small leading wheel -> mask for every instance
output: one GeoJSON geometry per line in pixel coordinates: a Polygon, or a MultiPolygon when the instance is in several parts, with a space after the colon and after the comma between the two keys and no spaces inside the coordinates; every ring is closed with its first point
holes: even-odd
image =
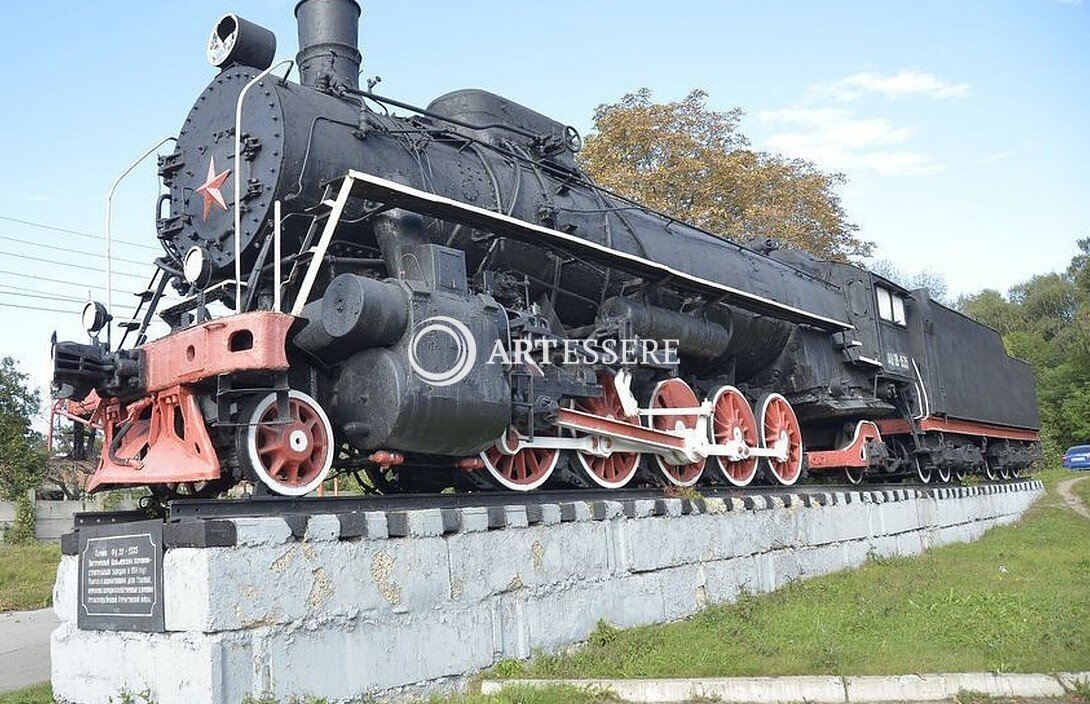
{"type": "MultiPolygon", "coordinates": [[[[744,396],[737,388],[727,385],[717,390],[712,401],[712,422],[710,428],[710,440],[716,444],[722,444],[732,440],[744,442],[750,448],[757,447],[760,442],[756,419],[748,402],[744,396]]],[[[742,487],[748,486],[753,480],[757,473],[759,457],[751,457],[733,461],[722,455],[714,457],[723,477],[733,486],[742,487]]]]}
{"type": "Polygon", "coordinates": [[[942,463],[937,469],[939,483],[950,483],[952,476],[952,470],[948,464],[942,463]]]}
{"type": "Polygon", "coordinates": [[[310,396],[297,390],[288,390],[287,417],[281,419],[278,407],[277,392],[272,392],[259,399],[247,416],[247,424],[240,431],[242,446],[240,456],[245,458],[256,477],[274,493],[290,496],[302,496],[318,488],[330,472],[335,450],[332,428],[328,418],[318,402],[310,396]]]}
{"type": "MultiPolygon", "coordinates": [[[[538,448],[523,448],[516,451],[519,434],[513,426],[505,436],[480,453],[488,477],[492,483],[501,488],[521,492],[530,491],[539,487],[549,479],[557,465],[561,454],[560,449],[538,448]]],[[[543,436],[548,433],[536,433],[543,436]]]]}
{"type": "MultiPolygon", "coordinates": [[[[670,378],[659,382],[653,389],[649,406],[653,409],[697,409],[701,404],[691,387],[680,378],[670,378]]],[[[700,478],[707,460],[703,459],[688,464],[676,465],[670,464],[660,455],[655,454],[655,461],[662,475],[670,485],[686,487],[694,485],[700,478]]],[[[648,418],[650,425],[658,430],[678,434],[696,429],[699,417],[695,413],[683,415],[653,415],[648,418]]]]}
{"type": "MultiPolygon", "coordinates": [[[[621,488],[628,484],[635,475],[640,463],[641,455],[635,452],[613,452],[603,455],[580,451],[575,453],[577,461],[588,479],[598,486],[609,489],[621,488]]],[[[597,372],[597,382],[603,389],[603,396],[596,398],[582,398],[574,405],[577,410],[610,419],[617,419],[633,425],[639,425],[639,416],[626,416],[614,382],[615,373],[607,369],[602,369],[597,372]]]]}
{"type": "Polygon", "coordinates": [[[213,498],[230,488],[231,483],[225,476],[218,479],[149,485],[152,495],[161,500],[213,498]]]}
{"type": "Polygon", "coordinates": [[[866,468],[862,467],[848,467],[841,470],[842,475],[847,483],[854,486],[862,484],[866,473],[866,468]]]}
{"type": "Polygon", "coordinates": [[[801,478],[804,460],[801,428],[795,413],[786,399],[778,393],[772,393],[764,397],[760,404],[760,420],[759,425],[762,448],[773,449],[779,444],[786,444],[786,457],[782,459],[767,457],[765,461],[767,468],[777,483],[783,486],[792,486],[801,478]]]}
{"type": "Polygon", "coordinates": [[[930,484],[933,477],[933,469],[931,464],[922,460],[919,456],[913,457],[914,469],[914,475],[917,481],[922,484],[930,484]]]}
{"type": "MultiPolygon", "coordinates": [[[[852,486],[857,486],[862,484],[867,474],[868,467],[865,466],[861,467],[846,467],[840,470],[840,475],[846,483],[852,486]]],[[[857,432],[861,432],[861,426],[858,425],[853,428],[849,426],[845,428],[838,446],[854,444],[857,432]]],[[[869,458],[869,444],[865,441],[860,452],[860,458],[866,463],[869,458]]]]}

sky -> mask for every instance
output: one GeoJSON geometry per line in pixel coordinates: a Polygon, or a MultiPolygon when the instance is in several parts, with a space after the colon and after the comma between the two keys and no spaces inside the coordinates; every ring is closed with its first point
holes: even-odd
{"type": "MultiPolygon", "coordinates": [[[[741,128],[755,147],[813,160],[821,168],[848,176],[840,194],[860,236],[876,244],[875,254],[908,274],[928,270],[945,278],[952,297],[986,288],[1005,290],[1035,274],[1064,269],[1079,238],[1090,235],[1090,0],[868,0],[578,1],[364,1],[360,37],[365,76],[382,76],[377,92],[421,105],[448,91],[472,86],[498,92],[587,133],[595,107],[647,86],[658,100],[678,100],[695,88],[705,89],[711,109],[744,108],[741,128]]],[[[109,2],[43,1],[0,3],[0,65],[6,66],[0,121],[0,348],[44,387],[50,372],[48,340],[54,329],[62,339],[82,339],[78,312],[89,293],[104,298],[104,195],[115,177],[137,156],[164,136],[176,133],[196,96],[215,75],[203,56],[209,30],[224,12],[235,12],[276,32],[279,58],[295,55],[294,0],[113,0],[109,2]],[[73,231],[65,232],[22,224],[15,219],[73,231]]],[[[158,189],[153,159],[122,184],[115,199],[115,308],[121,310],[148,275],[157,249],[153,208],[158,189]]]]}

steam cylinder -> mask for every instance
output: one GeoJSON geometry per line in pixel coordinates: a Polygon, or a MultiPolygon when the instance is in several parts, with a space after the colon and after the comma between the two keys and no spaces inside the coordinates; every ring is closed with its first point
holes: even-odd
{"type": "Polygon", "coordinates": [[[409,318],[409,306],[407,293],[397,281],[379,281],[349,273],[335,277],[326,289],[322,298],[305,306],[301,315],[308,323],[298,332],[293,341],[295,345],[328,364],[333,364],[363,349],[391,345],[397,342],[405,332],[409,318]]]}
{"type": "Polygon", "coordinates": [[[679,353],[710,360],[721,357],[728,349],[731,339],[731,330],[725,326],[707,319],[652,305],[629,298],[616,297],[607,300],[602,304],[598,316],[600,320],[610,317],[620,317],[629,319],[634,333],[646,339],[667,340],[677,340],[679,353]]]}

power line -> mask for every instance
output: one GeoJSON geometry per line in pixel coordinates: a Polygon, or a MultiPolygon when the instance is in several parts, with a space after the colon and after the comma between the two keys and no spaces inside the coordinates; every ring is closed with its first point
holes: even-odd
{"type": "MultiPolygon", "coordinates": [[[[9,252],[0,251],[0,256],[9,256],[31,261],[41,262],[58,266],[62,266],[104,273],[106,269],[97,267],[91,267],[79,264],[64,262],[59,262],[54,260],[9,252]]],[[[140,279],[145,279],[150,278],[146,275],[135,274],[124,272],[115,271],[113,275],[124,276],[140,279]]]]}
{"type": "MultiPolygon", "coordinates": [[[[87,299],[70,297],[54,296],[50,294],[43,294],[27,293],[12,291],[4,291],[0,290],[0,296],[27,297],[54,301],[60,303],[65,303],[69,302],[78,303],[85,303],[87,299]]],[[[126,313],[133,312],[136,308],[134,304],[117,306],[116,310],[126,313]]]]}
{"type": "Polygon", "coordinates": [[[20,289],[13,287],[5,287],[2,289],[13,289],[11,290],[0,290],[0,295],[13,295],[54,300],[59,301],[80,302],[86,300],[75,296],[68,296],[60,294],[55,294],[34,289],[20,289]]]}
{"type": "MultiPolygon", "coordinates": [[[[63,294],[44,290],[13,286],[0,284],[0,294],[34,297],[35,298],[45,298],[59,301],[78,302],[85,302],[88,298],[63,294]]],[[[160,301],[169,303],[179,300],[179,298],[164,295],[160,301]]],[[[132,308],[135,306],[125,306],[121,304],[122,308],[132,308]]],[[[124,294],[132,292],[118,291],[118,293],[124,294]]],[[[135,297],[138,294],[132,293],[135,297]]]]}
{"type": "MultiPolygon", "coordinates": [[[[44,248],[56,251],[60,251],[89,257],[106,258],[105,253],[97,253],[63,247],[47,243],[37,242],[5,235],[0,235],[0,240],[10,241],[22,244],[44,248]]],[[[111,256],[113,261],[145,266],[150,263],[145,260],[137,260],[114,256],[111,256]]]]}
{"type": "MultiPolygon", "coordinates": [[[[0,274],[6,274],[19,277],[56,284],[60,284],[80,287],[91,291],[104,292],[104,287],[98,286],[87,286],[79,282],[59,281],[46,277],[32,275],[9,271],[0,270],[0,274]]],[[[55,294],[51,292],[4,284],[0,284],[0,287],[4,287],[18,291],[26,291],[34,293],[63,296],[67,299],[84,302],[87,298],[77,297],[69,297],[62,294],[55,294]]],[[[182,299],[177,296],[163,294],[162,302],[175,302],[182,299]]],[[[137,296],[136,292],[128,290],[111,289],[116,294],[137,296]]]]}
{"type": "MultiPolygon", "coordinates": [[[[19,277],[63,285],[76,286],[86,289],[103,292],[106,290],[104,286],[88,285],[80,282],[68,281],[61,281],[54,278],[23,273],[6,270],[0,270],[0,274],[4,274],[19,277]]],[[[134,291],[128,291],[114,288],[111,292],[121,294],[130,294],[135,295],[134,291]]]]}
{"type": "Polygon", "coordinates": [[[69,315],[78,315],[79,311],[40,307],[0,302],[0,307],[27,310],[47,312],[69,315]]]}
{"type": "MultiPolygon", "coordinates": [[[[50,225],[0,215],[0,220],[6,221],[53,231],[89,238],[105,241],[105,236],[85,232],[68,229],[50,225]]],[[[145,244],[117,238],[111,238],[113,242],[141,248],[145,248],[157,252],[160,248],[145,244]]]]}

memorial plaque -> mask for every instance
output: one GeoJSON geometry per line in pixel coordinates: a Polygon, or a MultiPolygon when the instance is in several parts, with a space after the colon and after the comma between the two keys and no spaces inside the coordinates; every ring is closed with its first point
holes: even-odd
{"type": "Polygon", "coordinates": [[[161,521],[152,520],[120,524],[81,527],[79,531],[79,553],[78,628],[88,630],[164,631],[163,586],[163,525],[161,521]]]}

